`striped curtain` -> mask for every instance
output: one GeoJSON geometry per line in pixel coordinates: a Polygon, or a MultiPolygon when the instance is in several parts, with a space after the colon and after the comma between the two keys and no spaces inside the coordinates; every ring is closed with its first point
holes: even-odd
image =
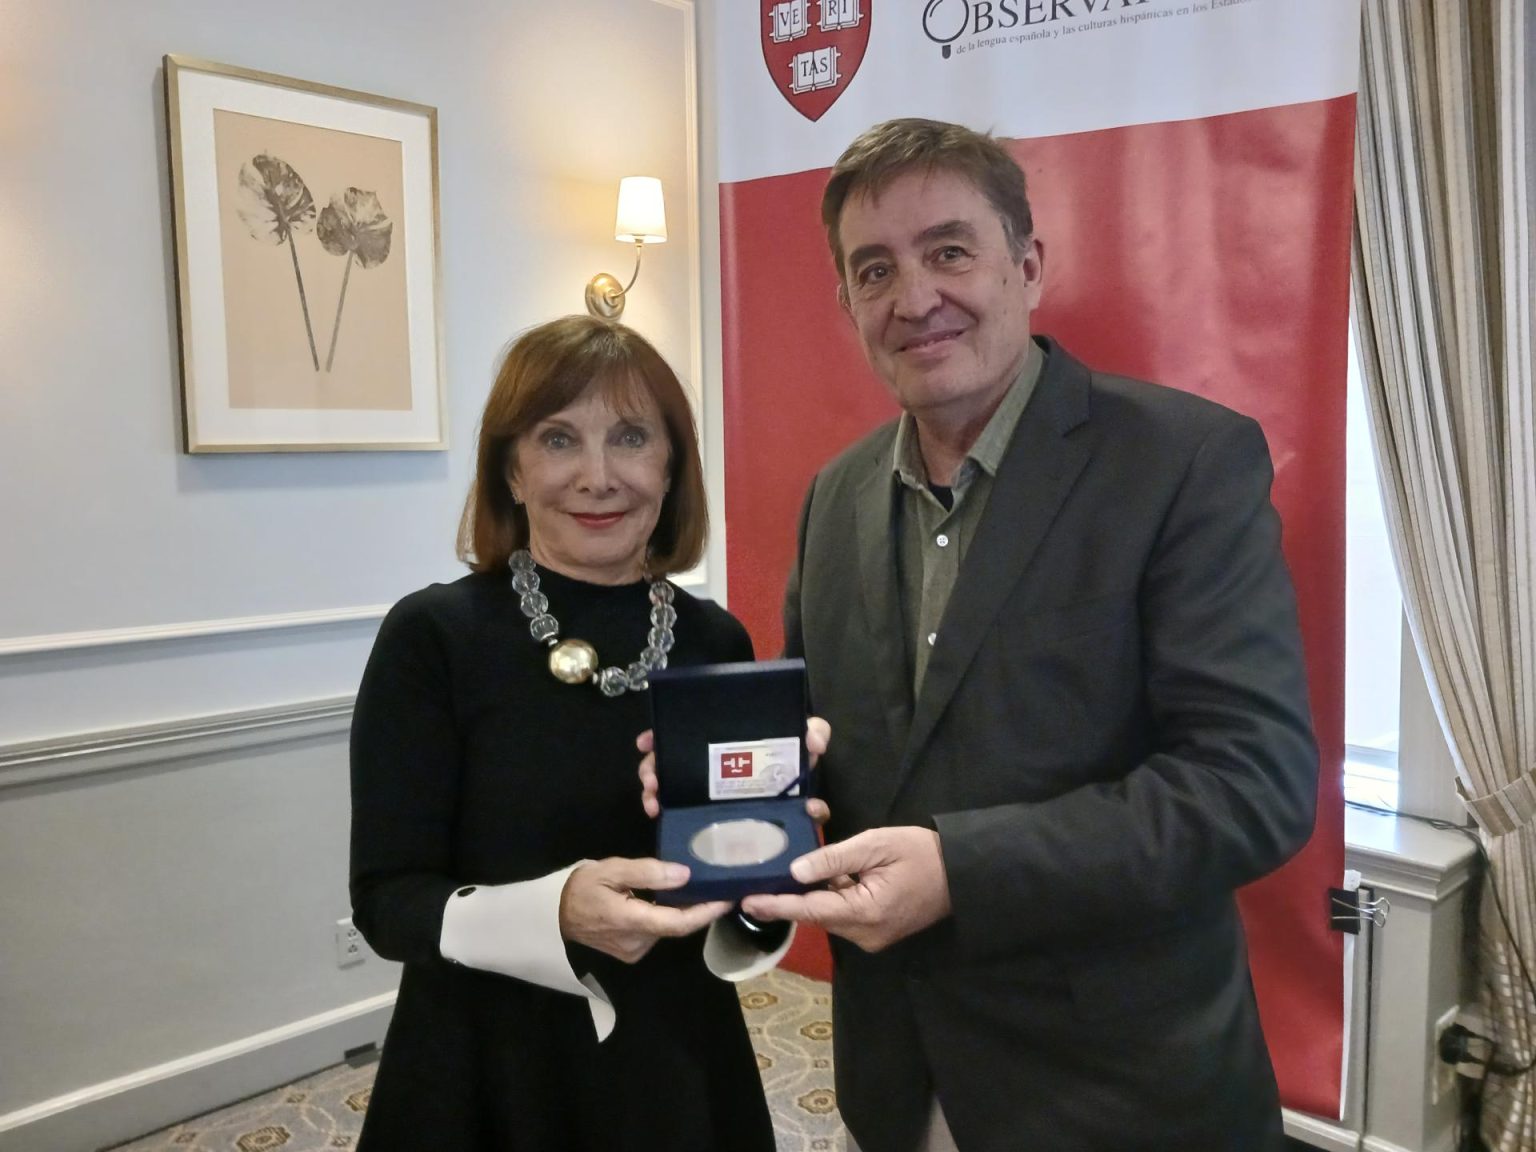
{"type": "Polygon", "coordinates": [[[1536,377],[1533,367],[1532,189],[1536,187],[1533,20],[1530,0],[1365,0],[1357,141],[1355,313],[1382,490],[1412,633],[1456,766],[1458,790],[1479,827],[1490,862],[1478,950],[1484,1014],[1495,1033],[1497,1070],[1485,1081],[1483,1137],[1495,1152],[1536,1152],[1536,1073],[1517,1073],[1536,1056],[1536,648],[1536,377]]]}

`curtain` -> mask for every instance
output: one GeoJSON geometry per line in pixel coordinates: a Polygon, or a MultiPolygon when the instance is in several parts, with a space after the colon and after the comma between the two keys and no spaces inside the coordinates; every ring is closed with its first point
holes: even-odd
{"type": "Polygon", "coordinates": [[[1533,405],[1532,100],[1532,21],[1527,0],[1366,0],[1356,148],[1355,318],[1384,501],[1410,627],[1455,764],[1458,790],[1477,824],[1490,862],[1478,946],[1481,1005],[1497,1044],[1484,1091],[1482,1135],[1494,1152],[1536,1151],[1536,1075],[1516,1071],[1533,1060],[1536,1012],[1530,969],[1536,958],[1536,448],[1533,405]]]}

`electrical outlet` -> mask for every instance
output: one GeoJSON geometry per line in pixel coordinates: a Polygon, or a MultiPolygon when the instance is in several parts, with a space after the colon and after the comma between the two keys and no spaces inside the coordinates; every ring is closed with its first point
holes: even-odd
{"type": "Polygon", "coordinates": [[[1441,1100],[1453,1097],[1456,1091],[1456,1066],[1441,1059],[1439,1051],[1441,1036],[1455,1022],[1460,1011],[1459,1006],[1452,1006],[1436,1020],[1432,1031],[1430,1047],[1431,1071],[1431,1104],[1438,1104],[1441,1100]]]}
{"type": "Polygon", "coordinates": [[[1460,1078],[1480,1081],[1486,1077],[1486,1061],[1492,1057],[1492,1044],[1485,1038],[1493,1034],[1493,1028],[1477,1007],[1462,1009],[1457,1015],[1455,1023],[1468,1030],[1473,1038],[1469,1044],[1469,1055],[1475,1055],[1476,1059],[1465,1061],[1455,1066],[1456,1073],[1460,1078]]]}
{"type": "Polygon", "coordinates": [[[365,945],[361,934],[349,917],[336,921],[334,937],[337,967],[344,968],[360,963],[366,959],[365,945]]]}

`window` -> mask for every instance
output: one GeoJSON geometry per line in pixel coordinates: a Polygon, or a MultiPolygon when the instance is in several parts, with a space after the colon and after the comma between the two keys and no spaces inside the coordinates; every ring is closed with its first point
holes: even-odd
{"type": "MultiPolygon", "coordinates": [[[[1347,799],[1392,808],[1398,806],[1398,770],[1403,623],[1401,595],[1393,560],[1376,473],[1370,423],[1352,327],[1349,350],[1347,417],[1346,542],[1346,668],[1344,789],[1347,799]]],[[[1411,646],[1405,655],[1415,658],[1411,646]]]]}

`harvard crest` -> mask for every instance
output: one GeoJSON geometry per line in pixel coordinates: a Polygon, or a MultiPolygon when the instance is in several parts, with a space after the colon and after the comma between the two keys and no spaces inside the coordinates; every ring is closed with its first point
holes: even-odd
{"type": "Polygon", "coordinates": [[[761,0],[762,18],[761,37],[764,59],[774,84],[792,107],[810,120],[818,120],[841,95],[861,65],[869,40],[872,0],[761,0]]]}

